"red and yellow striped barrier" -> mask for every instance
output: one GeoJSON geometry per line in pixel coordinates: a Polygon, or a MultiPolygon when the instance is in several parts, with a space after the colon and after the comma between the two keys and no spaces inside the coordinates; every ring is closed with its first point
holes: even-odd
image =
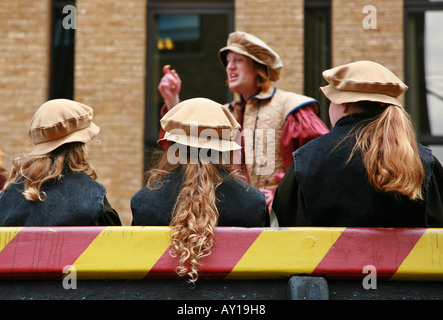
{"type": "MultiPolygon", "coordinates": [[[[363,268],[368,265],[376,267],[377,279],[394,280],[418,280],[443,281],[443,229],[396,229],[362,228],[239,228],[217,227],[216,232],[216,242],[211,255],[204,259],[199,278],[224,279],[272,279],[288,277],[296,274],[315,275],[339,279],[360,279],[364,277],[363,268]]],[[[67,271],[66,266],[75,267],[77,279],[130,279],[175,278],[176,259],[169,254],[169,227],[1,227],[0,232],[0,280],[25,279],[62,279],[67,271]]]]}

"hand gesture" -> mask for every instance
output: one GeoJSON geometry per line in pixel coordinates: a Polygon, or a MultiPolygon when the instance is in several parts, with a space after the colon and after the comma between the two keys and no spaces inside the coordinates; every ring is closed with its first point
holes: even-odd
{"type": "Polygon", "coordinates": [[[168,109],[169,110],[179,102],[179,95],[181,88],[181,79],[177,73],[174,69],[170,70],[170,65],[165,65],[163,68],[163,72],[164,74],[159,84],[158,89],[163,98],[168,109]]]}

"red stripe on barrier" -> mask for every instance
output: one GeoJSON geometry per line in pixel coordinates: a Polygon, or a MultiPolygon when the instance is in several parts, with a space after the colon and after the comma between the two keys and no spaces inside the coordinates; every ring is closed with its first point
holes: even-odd
{"type": "Polygon", "coordinates": [[[4,280],[11,279],[29,280],[30,279],[60,279],[63,274],[63,269],[65,266],[72,265],[76,260],[103,229],[103,227],[59,227],[55,228],[33,227],[26,227],[21,230],[7,245],[0,253],[0,279],[4,280]]]}
{"type": "Polygon", "coordinates": [[[374,266],[377,273],[377,279],[386,280],[390,278],[396,271],[421,237],[425,233],[426,229],[392,229],[370,228],[358,229],[360,228],[347,228],[340,236],[313,272],[312,275],[326,275],[330,278],[351,279],[362,279],[368,274],[363,272],[364,266],[374,266]]]}
{"type": "MultiPolygon", "coordinates": [[[[265,229],[261,228],[246,228],[241,230],[241,232],[235,232],[236,228],[218,227],[215,232],[215,244],[210,255],[201,260],[202,265],[199,271],[199,279],[207,278],[216,279],[222,279],[228,275],[261,233],[265,229]],[[229,251],[229,255],[224,253],[229,251]]],[[[151,269],[145,278],[148,279],[175,278],[177,277],[175,270],[178,262],[178,258],[172,257],[170,253],[170,246],[151,269]]]]}

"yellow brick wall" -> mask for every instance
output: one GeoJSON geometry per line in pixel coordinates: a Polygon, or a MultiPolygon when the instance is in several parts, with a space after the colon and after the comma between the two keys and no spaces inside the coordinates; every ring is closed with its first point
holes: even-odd
{"type": "MultiPolygon", "coordinates": [[[[403,0],[376,0],[372,1],[358,0],[353,1],[343,0],[331,0],[332,26],[331,34],[332,42],[332,65],[335,66],[353,61],[367,59],[373,60],[383,64],[403,79],[404,75],[403,56],[404,45],[403,32],[403,0]],[[363,13],[363,8],[369,4],[376,8],[377,29],[365,29],[362,24],[363,20],[369,13],[363,13]]],[[[282,77],[277,86],[298,92],[303,92],[303,79],[304,7],[304,0],[282,0],[278,1],[260,0],[235,0],[235,29],[252,33],[260,37],[272,47],[281,55],[284,65],[282,77]]]]}
{"type": "Polygon", "coordinates": [[[384,65],[402,79],[404,76],[404,46],[403,23],[403,0],[370,0],[372,1],[358,0],[351,1],[343,0],[332,0],[332,65],[335,66],[358,60],[372,60],[380,63],[384,65]],[[376,8],[376,12],[377,22],[376,29],[365,29],[362,24],[363,20],[370,13],[363,13],[363,8],[369,4],[376,8]]]}
{"type": "Polygon", "coordinates": [[[0,5],[0,142],[0,150],[5,153],[4,165],[9,168],[11,164],[11,158],[20,154],[24,146],[28,151],[32,145],[27,133],[32,116],[38,107],[47,100],[49,72],[49,45],[50,33],[48,21],[50,21],[50,11],[49,0],[30,1],[18,0],[1,0],[0,5]]]}
{"type": "Polygon", "coordinates": [[[303,27],[304,23],[304,0],[281,0],[277,1],[263,0],[235,0],[235,24],[234,29],[251,33],[262,39],[280,55],[284,65],[282,71],[280,80],[276,82],[276,86],[286,90],[303,93],[303,59],[304,51],[303,47],[304,39],[303,27]]]}
{"type": "Polygon", "coordinates": [[[97,142],[91,145],[93,162],[98,171],[98,179],[107,189],[110,203],[124,217],[125,222],[131,219],[129,201],[133,194],[142,187],[143,171],[143,148],[145,92],[146,12],[146,0],[106,1],[76,0],[77,20],[75,58],[75,99],[92,106],[95,111],[95,122],[102,128],[97,142]]]}

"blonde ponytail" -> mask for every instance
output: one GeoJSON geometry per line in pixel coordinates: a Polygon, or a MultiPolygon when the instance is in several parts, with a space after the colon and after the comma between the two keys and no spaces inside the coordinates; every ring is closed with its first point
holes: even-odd
{"type": "Polygon", "coordinates": [[[189,164],[184,167],[184,171],[183,184],[176,201],[170,226],[171,228],[171,238],[172,246],[179,259],[177,270],[179,276],[188,276],[191,282],[197,281],[198,276],[198,270],[200,266],[200,260],[204,257],[209,255],[214,244],[214,231],[217,224],[219,215],[215,190],[222,180],[216,167],[212,163],[204,164],[199,162],[196,164],[189,164]]]}
{"type": "MultiPolygon", "coordinates": [[[[394,195],[395,196],[405,196],[412,200],[423,200],[422,188],[425,172],[419,154],[415,132],[409,116],[405,110],[401,107],[391,105],[384,108],[381,108],[379,103],[376,107],[372,106],[371,109],[376,108],[383,111],[363,125],[358,129],[356,137],[357,141],[349,159],[354,155],[358,149],[361,153],[362,157],[368,176],[369,182],[377,191],[394,195]]],[[[365,112],[367,108],[361,105],[358,106],[365,112]]]]}
{"type": "MultiPolygon", "coordinates": [[[[195,163],[171,164],[168,160],[166,151],[159,150],[151,155],[152,161],[149,165],[151,169],[146,173],[147,179],[147,188],[154,190],[161,188],[163,184],[162,179],[175,170],[179,170],[183,181],[172,211],[172,217],[169,225],[171,229],[171,241],[172,249],[170,253],[178,258],[178,264],[176,271],[179,276],[187,277],[189,282],[195,282],[198,278],[198,272],[201,265],[201,259],[211,254],[215,239],[214,230],[218,223],[219,213],[217,206],[216,188],[223,182],[222,172],[226,173],[231,178],[239,180],[245,178],[230,164],[214,164],[210,162],[199,160],[195,163]]],[[[188,148],[188,155],[193,154],[192,149],[188,148]]]]}

